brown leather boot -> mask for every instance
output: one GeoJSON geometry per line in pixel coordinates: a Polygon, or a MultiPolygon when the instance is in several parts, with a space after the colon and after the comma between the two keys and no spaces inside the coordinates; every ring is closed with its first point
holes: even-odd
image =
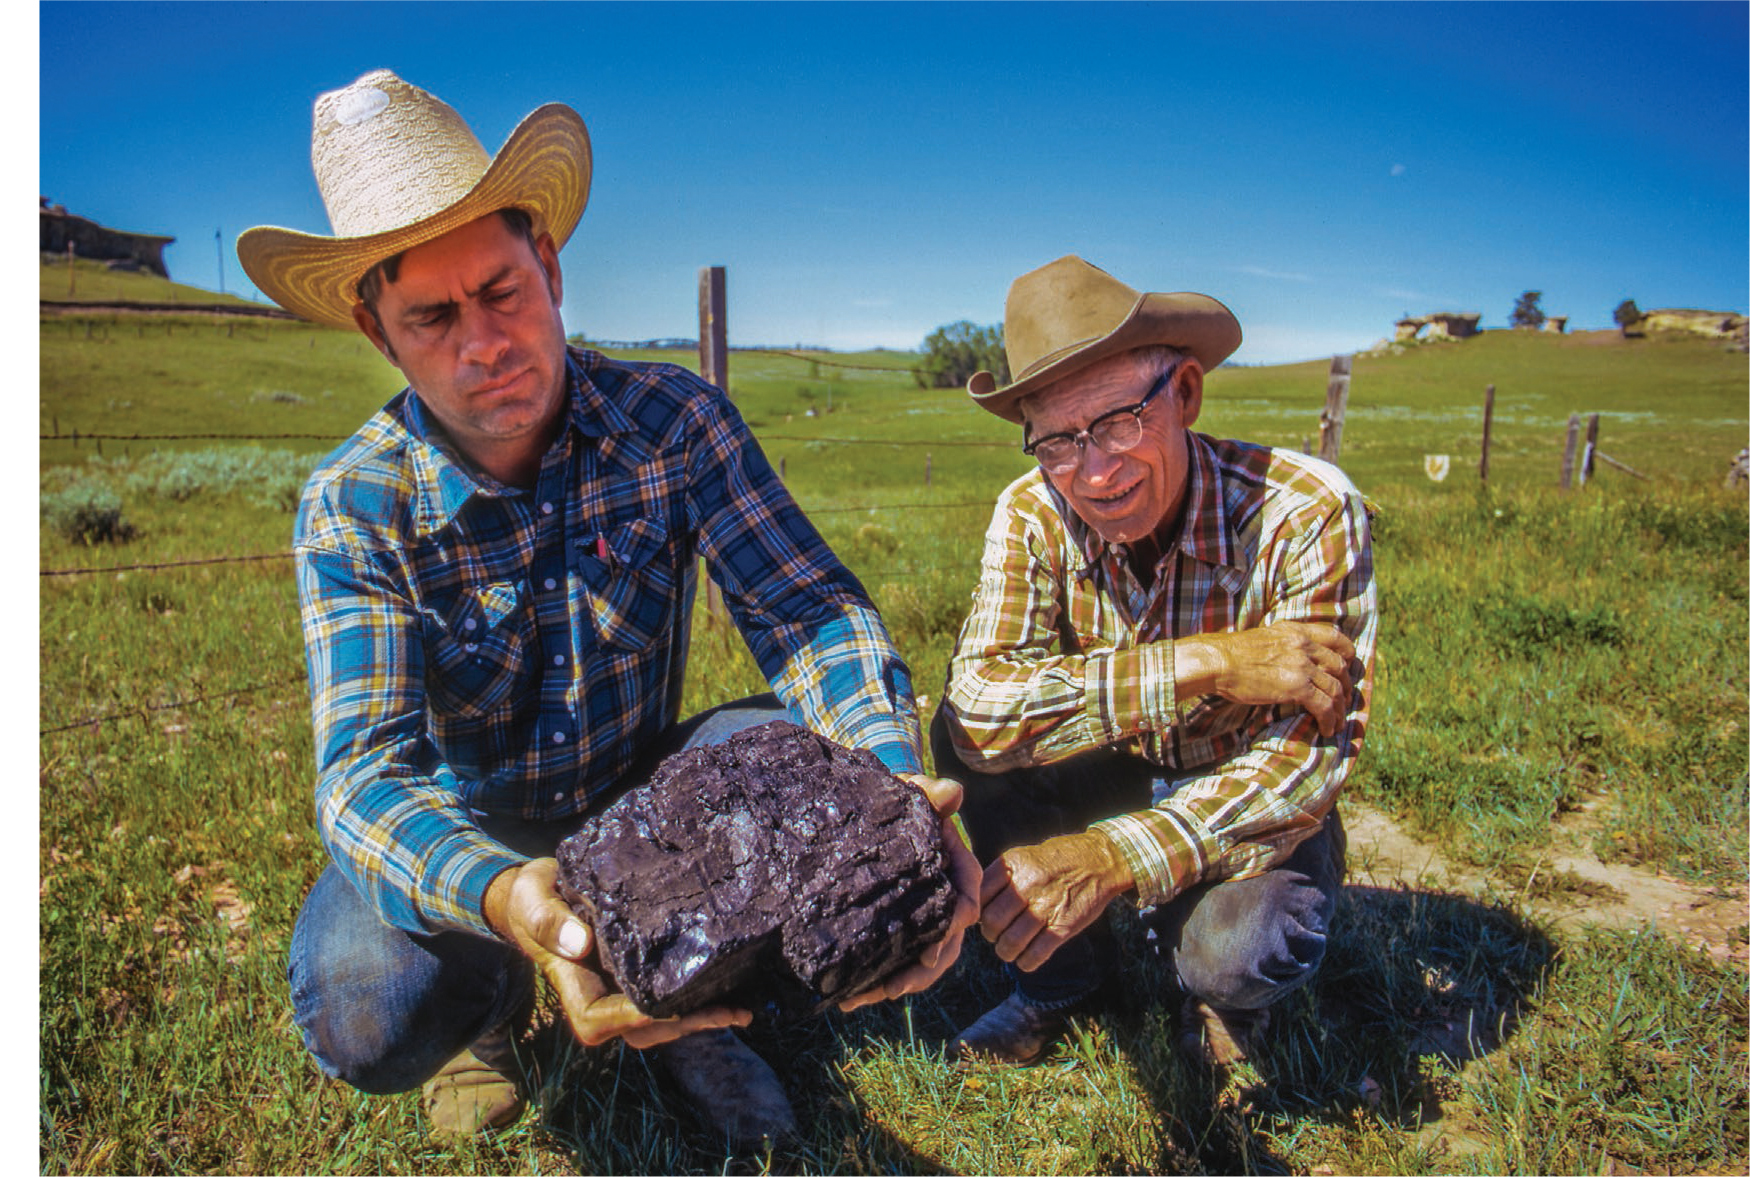
{"type": "Polygon", "coordinates": [[[428,1118],[430,1135],[437,1138],[461,1138],[504,1127],[519,1119],[527,1101],[522,1088],[522,1072],[517,1062],[510,1022],[486,1033],[448,1062],[423,1088],[422,1102],[428,1118]]]}
{"type": "Polygon", "coordinates": [[[1195,1065],[1226,1071],[1256,1056],[1269,1023],[1270,1013],[1268,1007],[1256,1010],[1220,1010],[1195,997],[1187,997],[1181,1011],[1178,1045],[1182,1055],[1195,1065]]]}
{"type": "Polygon", "coordinates": [[[695,1033],[656,1048],[667,1070],[701,1119],[736,1152],[758,1150],[765,1141],[777,1145],[796,1134],[796,1120],[788,1098],[772,1068],[728,1028],[695,1033]]]}
{"type": "Polygon", "coordinates": [[[1063,1034],[1077,1006],[1059,1010],[1044,1010],[1028,1003],[1016,992],[960,1032],[949,1046],[947,1056],[951,1062],[976,1056],[994,1061],[1023,1066],[1037,1062],[1063,1034]]]}

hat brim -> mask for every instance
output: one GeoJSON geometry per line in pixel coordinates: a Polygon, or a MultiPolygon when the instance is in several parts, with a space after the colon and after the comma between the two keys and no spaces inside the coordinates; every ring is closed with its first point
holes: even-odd
{"type": "Polygon", "coordinates": [[[352,330],[357,281],[376,263],[438,237],[504,207],[518,207],[530,212],[537,231],[550,233],[557,247],[562,247],[576,227],[587,204],[592,176],[592,154],[587,130],[579,114],[563,104],[548,104],[534,111],[518,124],[477,184],[464,197],[425,220],[377,234],[355,237],[329,237],[269,226],[253,228],[238,237],[237,250],[243,269],[262,292],[286,309],[310,321],[352,330]]]}
{"type": "Polygon", "coordinates": [[[998,387],[993,373],[977,371],[968,381],[967,390],[978,405],[1017,425],[1024,421],[1018,404],[1024,397],[1101,360],[1140,347],[1163,344],[1189,353],[1208,372],[1221,364],[1238,348],[1243,337],[1236,316],[1218,300],[1197,293],[1145,293],[1139,297],[1128,316],[1108,334],[1083,341],[1038,360],[1009,385],[998,387]]]}

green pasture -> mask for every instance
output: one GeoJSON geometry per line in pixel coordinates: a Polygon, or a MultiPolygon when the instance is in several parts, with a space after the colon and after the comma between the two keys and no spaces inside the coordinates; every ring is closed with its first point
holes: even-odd
{"type": "MultiPolygon", "coordinates": [[[[1485,895],[1350,887],[1317,989],[1290,1003],[1258,1068],[1222,1092],[1175,1060],[1159,964],[1140,955],[1126,963],[1126,999],[1034,1069],[954,1071],[941,1061],[943,1039],[1003,994],[1000,972],[981,943],[937,989],[904,1003],[754,1033],[795,1096],[808,1134],[791,1152],[730,1163],[710,1148],[638,1051],[576,1048],[550,1030],[530,1057],[542,1110],[493,1140],[441,1148],[425,1142],[416,1095],[369,1099],[319,1076],[290,1022],[283,959],[301,897],[325,862],[311,822],[311,730],[289,560],[289,485],[400,386],[395,372],[357,337],[285,321],[87,314],[44,316],[40,330],[41,568],[40,590],[40,1166],[44,1172],[719,1172],[1515,1172],[1744,1171],[1750,1074],[1745,976],[1658,934],[1558,929],[1523,906],[1556,835],[1577,832],[1600,854],[1741,894],[1746,864],[1747,529],[1745,495],[1720,481],[1748,433],[1746,358],[1696,338],[1614,341],[1508,333],[1356,360],[1342,464],[1373,502],[1382,622],[1373,722],[1353,790],[1499,883],[1485,895]],[[1604,465],[1583,491],[1556,490],[1568,413],[1601,413],[1600,449],[1648,476],[1645,483],[1604,465]],[[1475,478],[1484,385],[1497,387],[1491,484],[1475,478]],[[127,526],[125,543],[69,538],[105,511],[127,526]],[[92,434],[265,435],[265,440],[94,440],[92,434]],[[1452,473],[1430,482],[1422,457],[1449,453],[1452,473]],[[160,569],[127,567],[240,556],[265,559],[160,569]]],[[[994,493],[1027,466],[1010,426],[968,407],[962,392],[916,388],[902,353],[731,353],[730,390],[799,501],[875,597],[932,706],[970,589],[994,493]]],[[[1297,447],[1318,429],[1324,364],[1214,372],[1199,429],[1297,447]]],[[[687,695],[689,710],[762,688],[740,638],[699,606],[687,695]]]]}
{"type": "Polygon", "coordinates": [[[171,281],[148,272],[113,269],[103,262],[76,257],[70,264],[63,258],[51,258],[45,255],[41,266],[39,298],[49,302],[107,302],[186,303],[197,305],[247,304],[249,300],[171,281]]]}

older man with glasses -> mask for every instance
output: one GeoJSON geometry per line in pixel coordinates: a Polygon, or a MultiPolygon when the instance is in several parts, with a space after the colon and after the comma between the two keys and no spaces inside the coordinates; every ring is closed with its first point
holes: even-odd
{"type": "Polygon", "coordinates": [[[1023,1065],[1042,1058],[1076,1014],[1092,1010],[1116,970],[1118,945],[1103,915],[1121,897],[1138,904],[1148,940],[1172,967],[1181,1000],[1180,1047],[1201,1064],[1227,1068],[1256,1049],[1270,1006],[1307,981],[1321,963],[1345,857],[1336,799],[1358,755],[1367,718],[1377,620],[1366,503],[1338,468],[1294,452],[1194,434],[1206,376],[1238,348],[1241,328],[1226,306],[1201,294],[1141,294],[1073,255],[1017,278],[1005,306],[1006,349],[1015,380],[1004,386],[982,371],[967,386],[976,404],[1023,427],[1023,449],[1039,463],[1001,494],[986,538],[981,573],[931,733],[937,771],[966,785],[963,817],[982,865],[982,929],[1016,979],[1013,994],[958,1035],[950,1050],[1023,1065]]]}

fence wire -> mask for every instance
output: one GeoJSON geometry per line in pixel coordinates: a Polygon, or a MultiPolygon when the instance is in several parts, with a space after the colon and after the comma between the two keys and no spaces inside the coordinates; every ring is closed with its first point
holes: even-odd
{"type": "Polygon", "coordinates": [[[42,570],[39,574],[43,577],[55,577],[141,571],[150,571],[220,564],[292,559],[291,552],[252,555],[202,558],[186,560],[99,567],[42,570]]]}
{"type": "Polygon", "coordinates": [[[114,720],[146,716],[155,713],[186,708],[307,681],[307,676],[301,673],[295,676],[226,691],[207,694],[168,703],[135,708],[127,708],[95,715],[69,723],[39,728],[39,737],[87,727],[95,727],[114,720]]]}
{"type": "MultiPolygon", "coordinates": [[[[351,435],[307,432],[256,433],[129,433],[61,431],[57,421],[52,432],[38,434],[41,442],[79,442],[240,441],[247,442],[305,440],[340,443],[351,435]]],[[[99,726],[109,722],[204,705],[307,681],[305,673],[157,705],[118,709],[39,728],[39,737],[99,726]]],[[[165,571],[208,566],[290,560],[294,553],[286,552],[210,557],[95,567],[43,569],[38,574],[43,578],[165,571]]],[[[946,439],[918,440],[763,434],[760,440],[839,445],[937,449],[960,448],[1012,448],[1009,442],[946,439]]],[[[805,509],[807,516],[905,510],[949,510],[991,507],[989,500],[945,503],[897,503],[805,509]]],[[[787,350],[751,348],[735,350],[787,358],[831,367],[887,373],[904,373],[910,369],[845,363],[787,350]]],[[[866,583],[918,578],[948,571],[965,571],[963,565],[944,565],[858,577],[866,583]]]]}
{"type": "MultiPolygon", "coordinates": [[[[214,433],[148,434],[88,433],[74,432],[39,434],[39,441],[68,441],[76,444],[85,441],[143,442],[181,440],[249,441],[299,440],[344,441],[351,436],[320,433],[235,434],[214,433]]],[[[758,435],[760,441],[812,442],[838,445],[919,448],[949,448],[960,447],[1005,449],[1016,448],[1012,442],[960,439],[907,440],[798,435],[765,433],[758,435]]]]}
{"type": "MultiPolygon", "coordinates": [[[[293,558],[293,552],[198,558],[183,560],[108,566],[50,569],[40,570],[39,576],[45,578],[147,571],[156,571],[225,564],[288,560],[293,558]]],[[[819,508],[803,511],[807,516],[899,510],[948,510],[991,506],[986,501],[952,503],[915,503],[819,508]]]]}
{"type": "Polygon", "coordinates": [[[808,363],[853,370],[870,371],[892,374],[910,374],[915,370],[907,367],[889,367],[874,365],[860,365],[825,359],[792,350],[757,348],[731,348],[732,353],[741,354],[760,354],[800,360],[808,363]]]}
{"type": "Polygon", "coordinates": [[[130,441],[209,440],[253,441],[278,440],[302,440],[343,441],[347,436],[323,433],[230,434],[214,433],[163,434],[144,434],[86,433],[75,430],[69,433],[38,434],[41,441],[69,441],[76,444],[83,441],[130,441]]]}
{"type": "MultiPolygon", "coordinates": [[[[39,737],[85,728],[94,728],[111,721],[145,716],[160,712],[181,709],[306,682],[308,674],[300,674],[225,691],[200,695],[163,704],[104,712],[73,721],[39,728],[39,737]]],[[[965,572],[965,565],[934,565],[926,568],[885,572],[878,575],[857,576],[864,583],[918,578],[944,572],[965,572]]],[[[262,558],[290,558],[288,553],[283,556],[262,558]]],[[[207,563],[226,562],[218,559],[207,563]]],[[[93,569],[80,571],[107,571],[93,569]]]]}

